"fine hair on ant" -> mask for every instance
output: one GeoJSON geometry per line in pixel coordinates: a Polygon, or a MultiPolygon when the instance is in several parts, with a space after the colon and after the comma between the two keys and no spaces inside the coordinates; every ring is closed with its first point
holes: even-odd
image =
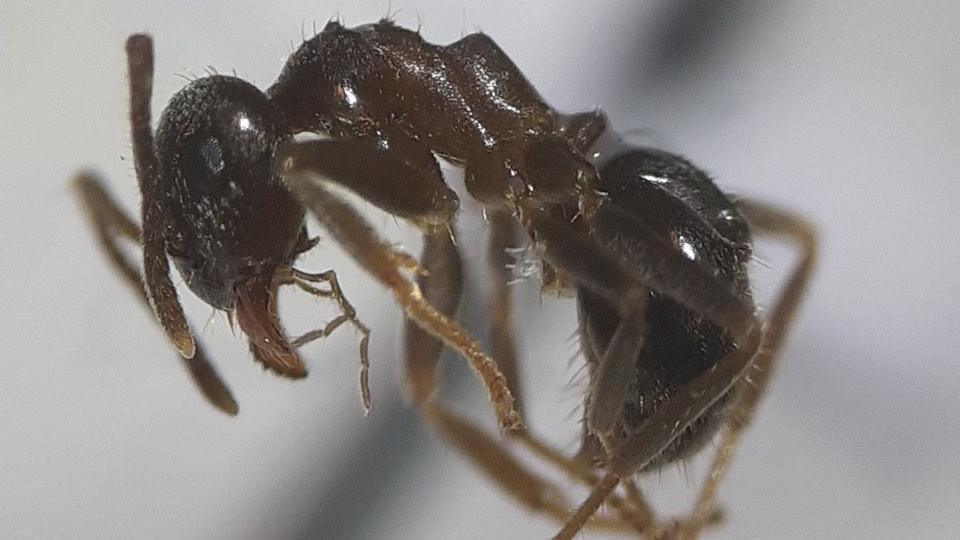
{"type": "Polygon", "coordinates": [[[766,387],[779,350],[812,272],[816,247],[813,227],[800,217],[762,202],[729,199],[701,169],[678,155],[622,142],[599,111],[563,115],[549,106],[492,38],[477,32],[448,45],[429,44],[417,33],[385,20],[351,29],[333,21],[291,54],[277,80],[265,92],[236,77],[213,74],[192,81],[172,97],[153,132],[150,113],[154,45],[149,35],[132,35],[126,42],[134,161],[141,198],[141,228],[127,215],[92,174],[81,173],[74,182],[100,243],[123,278],[152,309],[204,396],[224,413],[237,414],[237,403],[190,330],[169,272],[170,260],[199,299],[235,318],[257,362],[281,376],[301,379],[307,371],[296,349],[350,324],[359,330],[360,384],[364,406],[371,407],[367,379],[370,331],[346,297],[333,270],[311,273],[295,267],[296,258],[317,244],[304,225],[307,211],[367,273],[389,290],[406,314],[405,354],[411,395],[425,419],[518,502],[563,524],[556,538],[570,539],[585,525],[650,538],[692,538],[721,519],[714,494],[766,387]],[[589,374],[580,451],[572,457],[556,450],[526,428],[519,405],[520,390],[511,319],[507,249],[523,236],[542,263],[542,289],[576,296],[580,339],[589,374]],[[464,168],[466,192],[489,216],[491,273],[490,354],[455,320],[463,286],[463,267],[454,229],[460,200],[441,175],[438,156],[464,168]],[[503,433],[592,491],[578,508],[554,484],[516,459],[503,442],[450,411],[436,397],[436,369],[444,346],[467,360],[486,390],[503,433]],[[718,435],[717,453],[689,516],[661,522],[646,502],[632,477],[692,455],[718,435]],[[747,270],[755,234],[796,244],[801,255],[767,314],[760,316],[752,298],[747,270]],[[285,335],[275,301],[281,284],[336,302],[341,313],[322,328],[292,339],[285,335]],[[417,227],[425,239],[419,258],[389,245],[333,186],[338,186],[417,227]],[[124,239],[142,246],[142,272],[120,249],[124,239]],[[323,133],[320,140],[293,140],[298,133],[323,133]]]}

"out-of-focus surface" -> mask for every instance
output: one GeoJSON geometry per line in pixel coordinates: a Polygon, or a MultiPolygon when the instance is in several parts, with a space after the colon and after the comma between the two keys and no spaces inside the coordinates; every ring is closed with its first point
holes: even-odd
{"type": "MultiPolygon", "coordinates": [[[[176,74],[202,73],[207,65],[268,86],[294,44],[337,13],[350,26],[386,15],[388,3],[268,2],[192,4],[6,1],[0,8],[0,217],[3,233],[0,330],[4,351],[0,375],[0,537],[12,538],[545,538],[556,525],[520,509],[421,425],[401,401],[400,313],[329,241],[303,264],[310,269],[336,268],[349,295],[372,328],[374,414],[363,420],[356,384],[355,337],[348,329],[309,350],[310,378],[293,384],[262,372],[223,321],[185,292],[187,310],[240,404],[240,417],[228,419],[202,402],[148,314],[109,271],[69,191],[70,174],[84,166],[100,171],[130,210],[137,202],[127,131],[123,40],[131,31],[151,31],[157,42],[154,112],[185,82],[176,74]]],[[[822,261],[771,390],[720,493],[729,521],[712,538],[954,538],[960,533],[959,372],[954,336],[960,321],[958,265],[960,101],[960,7],[954,2],[609,2],[394,2],[399,24],[421,27],[430,41],[448,42],[480,28],[493,36],[551,103],[566,111],[603,106],[618,130],[683,153],[711,172],[726,190],[770,199],[804,213],[821,227],[822,261]]],[[[515,287],[530,423],[564,449],[575,449],[580,386],[567,387],[580,364],[568,365],[576,321],[570,301],[539,300],[534,283],[515,287]]],[[[468,207],[463,243],[472,285],[464,318],[483,330],[482,226],[468,207]]],[[[695,460],[684,476],[668,470],[643,482],[662,507],[681,511],[694,495],[704,467],[695,460]]],[[[788,251],[763,243],[756,275],[762,299],[792,262],[788,251]]],[[[450,368],[459,383],[442,395],[493,428],[474,379],[450,368]]],[[[321,323],[331,310],[288,293],[284,314],[295,332],[321,323]]],[[[418,244],[408,228],[380,214],[370,214],[384,234],[414,250],[418,244]]]]}

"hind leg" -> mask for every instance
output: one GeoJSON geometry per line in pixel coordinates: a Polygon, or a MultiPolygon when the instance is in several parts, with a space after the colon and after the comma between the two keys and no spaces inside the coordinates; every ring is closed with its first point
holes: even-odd
{"type": "Polygon", "coordinates": [[[721,434],[720,443],[707,476],[691,514],[684,520],[680,521],[677,530],[681,539],[695,538],[715,513],[715,493],[727,471],[740,438],[752,419],[757,407],[769,384],[784,339],[793,321],[798,306],[809,281],[816,259],[816,237],[812,226],[801,218],[771,206],[752,201],[741,201],[738,205],[740,211],[755,231],[776,238],[782,238],[795,244],[800,249],[800,257],[796,267],[788,279],[767,320],[767,327],[762,347],[754,359],[753,368],[746,377],[749,383],[743,385],[729,411],[729,418],[721,434]]]}
{"type": "MultiPolygon", "coordinates": [[[[598,483],[589,497],[555,538],[568,540],[582,527],[620,482],[647,463],[720,396],[747,377],[754,384],[739,384],[740,391],[731,407],[731,419],[724,430],[718,452],[691,516],[674,527],[666,527],[660,532],[667,537],[694,538],[705,525],[716,521],[717,513],[713,503],[714,494],[730,462],[738,440],[765,389],[774,360],[811,275],[815,254],[815,237],[811,226],[801,219],[771,207],[756,203],[741,203],[740,208],[744,216],[757,231],[793,242],[800,248],[801,257],[776,300],[762,331],[750,324],[743,339],[738,340],[739,348],[722,360],[715,369],[696,378],[684,387],[684,399],[670,400],[636,433],[612,450],[606,476],[598,483]]],[[[717,311],[716,318],[723,320],[727,315],[717,311]]],[[[736,305],[730,302],[723,301],[715,305],[736,305]]]]}

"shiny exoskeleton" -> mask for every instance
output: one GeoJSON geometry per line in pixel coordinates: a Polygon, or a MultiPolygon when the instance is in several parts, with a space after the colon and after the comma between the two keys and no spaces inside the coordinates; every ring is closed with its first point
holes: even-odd
{"type": "MultiPolygon", "coordinates": [[[[606,200],[592,217],[591,226],[594,240],[619,255],[625,262],[642,265],[631,249],[638,235],[653,234],[670,241],[682,256],[701,265],[723,282],[732,284],[737,294],[743,298],[750,298],[747,266],[751,253],[751,238],[747,225],[734,206],[704,173],[680,157],[661,151],[643,148],[628,148],[608,159],[601,167],[597,189],[606,194],[606,200]]],[[[734,349],[734,341],[718,326],[656,291],[650,289],[643,318],[646,338],[637,353],[622,413],[622,430],[631,432],[696,376],[712,368],[734,349]]],[[[616,308],[588,287],[579,286],[578,295],[581,341],[590,369],[595,370],[622,320],[616,308]]],[[[645,467],[654,467],[684,457],[707,442],[721,422],[729,395],[724,395],[645,467]]]]}
{"type": "Polygon", "coordinates": [[[675,154],[622,144],[599,111],[565,116],[548,106],[509,58],[488,36],[475,33],[445,47],[425,42],[418,33],[383,22],[349,29],[333,21],[291,55],[277,81],[265,92],[237,78],[216,75],[193,81],[172,98],[160,119],[155,143],[148,114],[152,80],[152,41],[144,35],[128,39],[134,154],[142,197],[143,234],[89,176],[77,182],[106,250],[128,281],[139,288],[140,273],[122,257],[113,236],[140,237],[144,256],[144,294],[206,396],[220,408],[235,413],[236,404],[194,341],[170,279],[167,258],[172,259],[191,290],[210,305],[235,314],[256,358],[272,371],[295,378],[307,374],[295,348],[350,322],[363,332],[361,381],[366,405],[366,330],[340,289],[333,271],[313,275],[292,267],[298,255],[314,246],[303,223],[308,209],[335,240],[393,294],[408,316],[406,351],[412,396],[428,421],[522,503],[567,522],[560,538],[570,538],[608,500],[616,515],[599,517],[591,524],[652,535],[694,535],[716,518],[712,495],[730,456],[721,451],[692,516],[674,527],[660,528],[629,478],[634,472],[664,465],[701,447],[724,425],[724,448],[730,448],[753,410],[813,263],[813,234],[802,220],[765,205],[730,201],[703,172],[675,154]],[[503,253],[516,242],[519,228],[542,260],[544,289],[576,292],[582,342],[590,373],[583,448],[576,458],[563,457],[524,429],[515,397],[519,389],[503,253]],[[590,497],[569,520],[569,505],[547,481],[523,467],[502,444],[443,407],[434,397],[436,366],[444,344],[464,355],[485,384],[502,428],[534,452],[594,487],[590,497]],[[490,215],[492,277],[491,358],[454,319],[462,288],[462,267],[453,230],[460,199],[444,182],[436,156],[464,166],[467,191],[490,215]],[[768,319],[755,316],[746,269],[751,255],[751,228],[797,241],[805,253],[768,319]],[[294,340],[287,339],[277,318],[276,289],[285,283],[338,301],[344,313],[322,329],[294,340]],[[389,213],[409,220],[424,232],[424,248],[419,260],[386,244],[347,201],[326,187],[337,183],[389,213]],[[318,132],[326,138],[295,143],[294,134],[318,132]],[[750,385],[742,384],[750,367],[760,370],[750,385]]]}

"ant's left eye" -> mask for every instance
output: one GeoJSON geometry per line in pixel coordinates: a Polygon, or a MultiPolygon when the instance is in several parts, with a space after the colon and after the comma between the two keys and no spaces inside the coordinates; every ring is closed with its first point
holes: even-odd
{"type": "Polygon", "coordinates": [[[222,186],[221,177],[225,167],[223,150],[217,138],[211,136],[200,140],[193,148],[188,151],[183,164],[183,174],[191,190],[204,195],[208,195],[217,191],[222,186]]]}

